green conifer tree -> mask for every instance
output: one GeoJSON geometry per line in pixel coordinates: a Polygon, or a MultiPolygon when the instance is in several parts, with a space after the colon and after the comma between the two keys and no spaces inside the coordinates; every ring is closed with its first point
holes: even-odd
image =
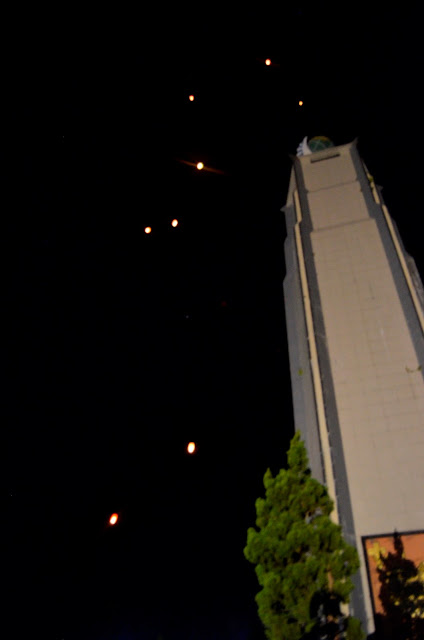
{"type": "Polygon", "coordinates": [[[259,615],[269,640],[299,640],[303,638],[348,638],[352,640],[359,640],[364,637],[357,619],[342,617],[339,604],[348,602],[353,586],[350,576],[359,569],[359,561],[356,549],[344,541],[341,528],[329,518],[334,506],[326,488],[310,475],[306,450],[298,431],[292,440],[288,454],[288,470],[281,470],[275,478],[268,469],[264,477],[265,497],[256,500],[257,529],[249,528],[244,553],[246,558],[254,564],[261,590],[256,597],[259,615]]]}

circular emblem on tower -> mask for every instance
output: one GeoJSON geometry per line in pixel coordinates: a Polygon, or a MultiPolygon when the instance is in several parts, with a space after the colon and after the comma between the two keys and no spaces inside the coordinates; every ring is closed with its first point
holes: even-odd
{"type": "Polygon", "coordinates": [[[308,141],[308,145],[312,153],[324,150],[328,148],[334,147],[334,143],[328,138],[324,136],[315,136],[308,141]]]}
{"type": "Polygon", "coordinates": [[[316,136],[309,139],[305,136],[305,137],[299,145],[297,149],[297,156],[301,156],[308,155],[315,152],[322,151],[328,148],[334,147],[334,143],[327,137],[323,136],[316,136]]]}

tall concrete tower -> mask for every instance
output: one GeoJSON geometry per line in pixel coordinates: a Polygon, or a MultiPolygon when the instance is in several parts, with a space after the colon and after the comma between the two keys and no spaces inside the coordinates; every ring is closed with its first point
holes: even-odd
{"type": "Polygon", "coordinates": [[[403,535],[405,550],[417,564],[424,560],[424,291],[413,259],[407,254],[378,189],[359,156],[355,142],[336,147],[325,138],[302,142],[293,164],[285,213],[287,230],[285,245],[286,271],[284,290],[295,423],[306,444],[313,476],[326,485],[335,503],[334,518],[341,523],[346,540],[357,547],[361,562],[350,607],[352,614],[360,618],[368,633],[374,631],[374,614],[384,613],[378,598],[377,571],[373,568],[371,548],[377,544],[384,554],[390,551],[395,531],[403,535]]]}

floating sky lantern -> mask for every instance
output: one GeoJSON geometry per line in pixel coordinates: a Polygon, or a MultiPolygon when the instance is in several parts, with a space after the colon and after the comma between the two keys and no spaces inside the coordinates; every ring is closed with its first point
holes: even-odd
{"type": "Polygon", "coordinates": [[[189,442],[187,446],[187,452],[191,454],[195,452],[196,446],[194,442],[189,442]]]}
{"type": "Polygon", "coordinates": [[[118,514],[116,513],[114,513],[110,516],[109,521],[110,525],[112,525],[112,526],[116,524],[118,520],[118,514]]]}

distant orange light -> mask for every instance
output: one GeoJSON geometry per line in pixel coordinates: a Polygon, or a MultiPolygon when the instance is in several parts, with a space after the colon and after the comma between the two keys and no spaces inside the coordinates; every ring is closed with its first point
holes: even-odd
{"type": "Polygon", "coordinates": [[[265,65],[269,66],[271,65],[271,61],[269,58],[265,60],[265,65]]]}
{"type": "Polygon", "coordinates": [[[196,164],[198,170],[202,170],[204,167],[204,166],[203,162],[198,162],[197,165],[196,164]]]}
{"type": "Polygon", "coordinates": [[[196,448],[196,447],[194,442],[189,442],[187,448],[188,453],[193,454],[196,448]]]}
{"type": "Polygon", "coordinates": [[[152,230],[151,227],[147,226],[149,227],[145,227],[144,231],[146,234],[150,234],[152,230]]]}
{"type": "Polygon", "coordinates": [[[299,106],[303,106],[303,101],[301,100],[298,102],[299,106]]]}
{"type": "Polygon", "coordinates": [[[177,219],[173,219],[171,223],[172,227],[174,227],[174,228],[178,226],[178,221],[177,219]]]}
{"type": "Polygon", "coordinates": [[[117,513],[113,513],[110,517],[109,519],[109,523],[112,525],[115,525],[117,523],[118,519],[118,515],[117,513]]]}
{"type": "Polygon", "coordinates": [[[194,101],[194,95],[190,95],[189,98],[189,99],[191,102],[194,101]]]}

